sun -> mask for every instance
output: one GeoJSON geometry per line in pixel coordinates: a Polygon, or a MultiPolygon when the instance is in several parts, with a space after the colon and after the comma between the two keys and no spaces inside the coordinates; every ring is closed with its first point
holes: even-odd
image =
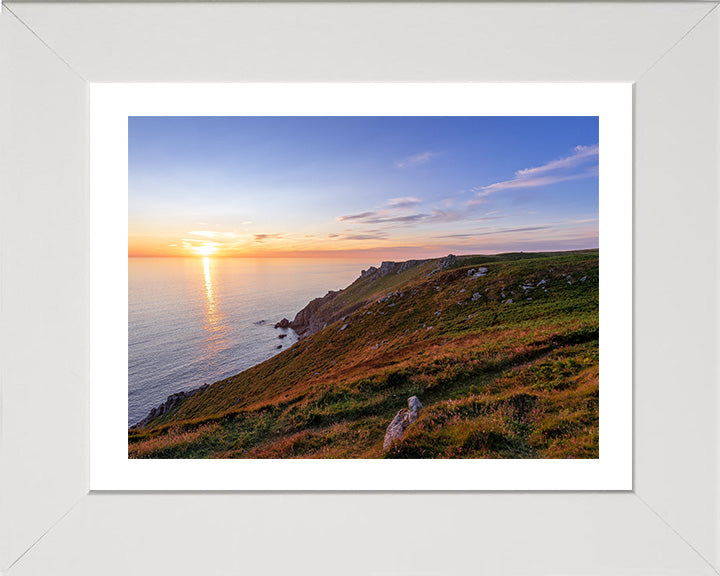
{"type": "Polygon", "coordinates": [[[201,256],[205,257],[209,256],[213,254],[217,251],[217,247],[212,244],[205,244],[201,246],[197,246],[192,248],[195,252],[197,254],[201,256]]]}

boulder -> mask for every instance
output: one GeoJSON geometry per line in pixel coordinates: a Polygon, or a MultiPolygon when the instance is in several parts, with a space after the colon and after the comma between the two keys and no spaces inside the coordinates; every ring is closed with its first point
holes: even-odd
{"type": "Polygon", "coordinates": [[[477,269],[471,269],[467,271],[466,275],[472,278],[480,278],[486,275],[489,269],[485,267],[481,267],[477,269]]]}
{"type": "Polygon", "coordinates": [[[417,420],[423,407],[417,396],[413,396],[408,399],[408,408],[401,409],[396,415],[388,427],[384,439],[383,446],[383,450],[388,450],[396,441],[400,440],[409,426],[417,420]]]}

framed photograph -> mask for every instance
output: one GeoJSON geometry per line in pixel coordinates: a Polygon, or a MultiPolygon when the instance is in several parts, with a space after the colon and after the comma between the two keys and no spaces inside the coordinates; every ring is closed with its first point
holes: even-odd
{"type": "Polygon", "coordinates": [[[91,489],[627,489],[631,488],[631,251],[631,85],[524,85],[360,84],[175,86],[105,85],[93,87],[91,98],[91,218],[96,223],[91,242],[91,332],[96,335],[91,354],[91,470],[91,489]],[[107,376],[109,366],[117,366],[117,378],[107,376]]]}
{"type": "Polygon", "coordinates": [[[714,574],[718,568],[717,295],[717,190],[719,25],[715,2],[655,4],[8,4],[0,15],[2,97],[2,293],[2,474],[0,571],[13,574],[182,573],[334,573],[351,553],[350,574],[464,573],[477,568],[495,573],[714,574]],[[416,545],[423,535],[433,541],[433,553],[397,559],[397,548],[416,545]],[[183,554],[156,554],[186,541],[183,554]],[[385,529],[404,518],[391,540],[385,529]],[[358,545],[374,552],[357,558],[358,545]],[[320,540],[328,552],[311,552],[320,540]]]}

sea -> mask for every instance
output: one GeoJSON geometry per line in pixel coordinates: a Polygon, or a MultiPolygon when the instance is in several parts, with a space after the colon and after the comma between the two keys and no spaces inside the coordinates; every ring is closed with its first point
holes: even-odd
{"type": "Polygon", "coordinates": [[[231,376],[264,361],[288,348],[299,339],[292,329],[275,329],[274,325],[284,317],[291,319],[313,298],[324,296],[330,290],[338,290],[351,284],[369,264],[361,260],[294,258],[129,258],[128,395],[128,426],[138,422],[170,395],[231,376]]]}

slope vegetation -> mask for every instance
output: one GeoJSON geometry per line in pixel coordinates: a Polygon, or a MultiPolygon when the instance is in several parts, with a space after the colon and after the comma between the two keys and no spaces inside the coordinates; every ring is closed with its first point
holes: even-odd
{"type": "Polygon", "coordinates": [[[263,363],[214,384],[177,403],[168,412],[129,432],[129,457],[138,458],[256,458],[318,457],[339,458],[598,458],[599,255],[597,250],[559,253],[519,253],[490,256],[463,256],[404,263],[388,263],[365,272],[350,287],[319,300],[292,321],[306,335],[300,342],[263,363]],[[389,451],[382,450],[385,429],[413,394],[420,398],[424,407],[419,418],[389,451]]]}

